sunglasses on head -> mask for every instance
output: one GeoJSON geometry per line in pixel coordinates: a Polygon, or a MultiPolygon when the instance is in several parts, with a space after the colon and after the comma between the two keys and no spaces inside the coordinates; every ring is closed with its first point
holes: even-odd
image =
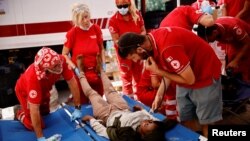
{"type": "Polygon", "coordinates": [[[117,5],[118,10],[119,9],[124,8],[128,8],[129,4],[125,4],[123,5],[117,5]]]}

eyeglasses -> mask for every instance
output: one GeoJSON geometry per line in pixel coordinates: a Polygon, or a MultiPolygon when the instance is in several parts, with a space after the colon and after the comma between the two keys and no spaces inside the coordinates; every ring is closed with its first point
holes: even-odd
{"type": "Polygon", "coordinates": [[[128,8],[129,4],[125,4],[123,5],[117,5],[118,10],[119,9],[124,8],[128,8]]]}

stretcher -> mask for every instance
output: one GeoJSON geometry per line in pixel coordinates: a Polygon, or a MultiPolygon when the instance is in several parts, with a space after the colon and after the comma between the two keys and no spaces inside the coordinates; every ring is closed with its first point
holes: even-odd
{"type": "MultiPolygon", "coordinates": [[[[82,124],[82,127],[80,127],[74,122],[70,122],[70,117],[65,111],[67,108],[69,112],[73,112],[73,107],[67,105],[63,108],[60,108],[54,112],[44,117],[46,128],[42,131],[44,132],[44,136],[49,137],[55,134],[61,134],[62,136],[61,140],[64,141],[108,141],[108,139],[97,135],[88,124],[82,124]]],[[[27,130],[19,121],[11,120],[0,120],[0,141],[18,141],[16,140],[24,141],[22,140],[29,141],[35,141],[36,139],[34,132],[27,130]]],[[[179,124],[165,134],[166,138],[169,141],[206,141],[207,139],[200,135],[186,128],[179,124]]],[[[131,108],[135,105],[139,104],[149,111],[149,107],[146,106],[141,103],[130,98],[126,96],[122,97],[127,101],[131,108]]],[[[82,111],[83,115],[90,114],[88,115],[93,115],[92,107],[89,103],[88,105],[82,105],[82,111]]],[[[162,114],[154,113],[153,115],[161,120],[165,118],[162,114]]]]}

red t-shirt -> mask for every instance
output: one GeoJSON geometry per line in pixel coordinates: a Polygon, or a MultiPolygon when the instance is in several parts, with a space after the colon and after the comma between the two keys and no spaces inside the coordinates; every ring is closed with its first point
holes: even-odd
{"type": "Polygon", "coordinates": [[[130,14],[129,16],[129,20],[127,21],[124,20],[121,14],[118,13],[120,12],[117,12],[110,18],[109,23],[109,30],[111,34],[118,33],[119,37],[120,36],[125,33],[128,32],[130,32],[141,33],[141,29],[143,25],[144,27],[144,21],[140,13],[141,12],[137,12],[137,13],[139,16],[139,18],[137,22],[135,23],[133,20],[132,16],[130,14]]]}
{"type": "Polygon", "coordinates": [[[192,30],[193,26],[199,22],[199,20],[203,14],[203,13],[199,11],[194,9],[193,7],[189,6],[181,6],[176,8],[165,17],[160,24],[160,27],[173,26],[181,27],[190,30],[192,30]]]}
{"type": "Polygon", "coordinates": [[[245,37],[250,35],[250,25],[243,21],[239,19],[231,17],[219,17],[215,22],[219,27],[220,33],[222,33],[222,34],[219,39],[216,39],[220,42],[225,43],[229,43],[238,46],[240,45],[241,39],[242,41],[245,37]]]}
{"type": "Polygon", "coordinates": [[[161,65],[163,69],[171,73],[181,74],[190,64],[195,76],[195,83],[192,85],[178,84],[181,86],[189,88],[201,88],[208,85],[212,84],[213,79],[219,79],[221,72],[221,63],[213,50],[206,42],[190,31],[182,28],[176,27],[169,27],[165,28],[161,28],[150,33],[149,34],[153,42],[154,50],[154,57],[160,66],[161,65]]]}
{"type": "Polygon", "coordinates": [[[243,9],[244,5],[244,4],[246,0],[224,0],[224,4],[226,5],[227,15],[227,16],[231,16],[234,17],[243,9]]]}
{"type": "Polygon", "coordinates": [[[72,51],[72,60],[76,65],[76,57],[79,55],[83,55],[84,59],[83,60],[84,67],[95,67],[97,64],[96,58],[97,54],[100,54],[100,49],[98,45],[103,43],[103,39],[101,30],[99,26],[95,24],[93,24],[90,28],[89,30],[82,30],[82,29],[78,27],[74,27],[67,32],[66,36],[66,40],[64,44],[67,47],[72,51]]]}
{"type": "MultiPolygon", "coordinates": [[[[138,83],[138,87],[147,88],[148,88],[152,87],[151,78],[153,76],[158,76],[155,74],[153,74],[149,71],[145,69],[144,69],[141,75],[140,82],[138,83]]],[[[159,75],[158,78],[159,76],[159,81],[161,81],[161,77],[159,75]]]]}
{"type": "MultiPolygon", "coordinates": [[[[217,40],[222,43],[226,43],[231,44],[226,48],[226,52],[228,56],[229,62],[238,52],[243,47],[242,42],[243,39],[250,35],[250,25],[243,21],[239,19],[231,17],[220,17],[222,18],[218,18],[215,22],[218,26],[221,34],[223,34],[217,40]]],[[[250,54],[250,51],[249,52],[250,54]]]]}
{"type": "Polygon", "coordinates": [[[63,70],[61,74],[55,74],[49,73],[46,75],[46,79],[44,79],[38,80],[37,77],[34,66],[34,64],[31,64],[21,76],[18,80],[17,82],[17,86],[16,87],[23,92],[18,94],[22,94],[21,98],[22,97],[25,98],[29,102],[33,104],[41,104],[44,102],[48,102],[50,96],[49,92],[52,88],[52,87],[55,83],[55,82],[61,78],[61,76],[66,80],[70,80],[74,76],[72,70],[69,70],[68,66],[64,57],[60,55],[63,61],[63,70]]]}

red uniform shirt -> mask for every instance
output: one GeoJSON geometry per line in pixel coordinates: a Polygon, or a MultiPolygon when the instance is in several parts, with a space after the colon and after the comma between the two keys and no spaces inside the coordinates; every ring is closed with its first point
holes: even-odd
{"type": "MultiPolygon", "coordinates": [[[[140,87],[144,89],[146,88],[150,89],[150,86],[152,89],[152,85],[151,78],[153,76],[158,76],[156,74],[152,74],[151,72],[147,70],[143,70],[140,81],[138,85],[138,87],[140,87]]],[[[161,81],[161,77],[159,77],[159,81],[161,81]]]]}
{"type": "Polygon", "coordinates": [[[95,67],[97,64],[96,58],[97,54],[100,54],[100,50],[98,44],[102,44],[103,42],[102,33],[100,27],[97,25],[93,24],[90,28],[89,30],[82,30],[82,29],[78,27],[74,27],[70,30],[67,33],[66,37],[67,39],[64,44],[67,47],[72,51],[72,60],[76,65],[76,57],[81,54],[84,58],[83,61],[84,67],[95,67]]]}
{"type": "Polygon", "coordinates": [[[73,75],[73,72],[70,70],[69,69],[65,59],[63,56],[59,56],[62,58],[63,62],[63,70],[61,74],[54,74],[50,73],[46,75],[46,79],[44,79],[38,80],[37,77],[34,66],[34,64],[31,64],[27,69],[21,76],[18,80],[17,83],[16,88],[22,91],[23,92],[18,94],[22,94],[21,98],[22,97],[32,104],[41,104],[44,102],[48,102],[50,96],[49,92],[52,88],[52,87],[55,83],[55,82],[61,78],[62,75],[65,80],[69,80],[72,79],[73,75]]]}
{"type": "Polygon", "coordinates": [[[144,26],[144,21],[140,13],[141,12],[137,12],[138,16],[139,14],[139,19],[136,24],[135,22],[134,22],[132,17],[130,14],[129,19],[130,20],[126,21],[124,20],[122,16],[122,15],[117,12],[117,13],[112,16],[109,21],[109,29],[110,33],[114,34],[115,33],[119,33],[117,34],[121,35],[129,31],[130,32],[141,33],[141,27],[144,26]]]}
{"type": "Polygon", "coordinates": [[[195,83],[192,85],[178,84],[181,86],[189,88],[201,88],[208,85],[212,84],[213,79],[219,79],[221,72],[221,63],[213,50],[206,42],[190,31],[177,27],[169,27],[165,28],[161,28],[157,30],[153,31],[149,34],[153,42],[154,50],[154,57],[158,63],[163,67],[163,69],[171,73],[181,74],[185,70],[188,65],[190,65],[194,73],[195,77],[195,83]]]}
{"type": "Polygon", "coordinates": [[[199,22],[199,20],[203,14],[203,13],[196,10],[193,7],[189,6],[181,6],[176,8],[165,17],[160,24],[160,27],[173,26],[181,27],[190,30],[192,30],[193,26],[199,22]]]}
{"type": "MultiPolygon", "coordinates": [[[[122,89],[124,94],[132,94],[137,91],[137,85],[139,82],[143,65],[142,64],[140,61],[136,62],[133,62],[132,60],[124,59],[123,59],[118,55],[117,54],[119,66],[119,70],[121,71],[121,79],[123,83],[123,87],[122,89]]],[[[137,22],[134,21],[131,14],[128,15],[128,19],[125,20],[121,14],[118,11],[110,18],[109,23],[109,30],[111,34],[117,34],[120,36],[125,33],[128,32],[141,33],[142,31],[142,27],[144,27],[144,21],[139,11],[138,10],[136,14],[140,17],[137,20],[137,22]]],[[[116,54],[118,50],[118,48],[117,43],[116,45],[115,43],[116,54]]]]}
{"type": "MultiPolygon", "coordinates": [[[[219,26],[220,33],[222,34],[219,39],[216,39],[220,42],[224,43],[228,43],[231,45],[230,46],[226,48],[226,52],[228,61],[231,62],[242,48],[243,46],[243,44],[241,42],[243,39],[250,35],[250,25],[243,21],[239,19],[230,17],[220,17],[222,18],[218,18],[215,23],[219,26]]],[[[239,67],[234,69],[235,73],[239,72],[242,74],[243,78],[243,80],[249,83],[250,81],[250,71],[249,67],[250,63],[250,59],[249,55],[245,55],[238,63],[240,63],[238,65],[239,67]]],[[[250,51],[248,50],[249,51],[244,54],[250,54],[250,51]]]]}
{"type": "Polygon", "coordinates": [[[236,46],[240,46],[240,42],[248,35],[250,35],[250,25],[243,21],[239,19],[231,17],[220,17],[222,18],[218,18],[215,22],[219,27],[220,33],[222,33],[222,34],[219,39],[216,39],[220,42],[224,43],[228,43],[232,44],[236,46]]]}
{"type": "Polygon", "coordinates": [[[246,0],[224,0],[224,4],[226,5],[227,15],[227,16],[231,16],[234,17],[243,9],[244,5],[244,4],[246,0]]]}

